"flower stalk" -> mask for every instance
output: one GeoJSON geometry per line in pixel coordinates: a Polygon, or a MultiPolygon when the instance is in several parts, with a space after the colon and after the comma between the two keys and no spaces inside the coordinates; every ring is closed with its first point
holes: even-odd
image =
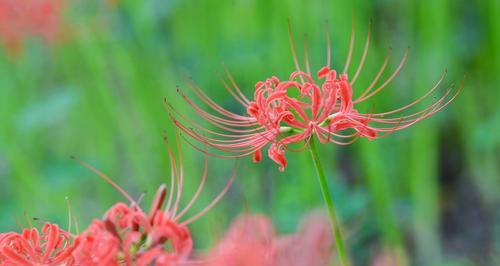
{"type": "Polygon", "coordinates": [[[326,205],[331,222],[332,227],[332,231],[334,235],[336,246],[340,261],[342,266],[348,266],[350,265],[348,257],[346,253],[343,241],[341,230],[337,218],[336,214],[336,210],[329,191],[326,178],[320,158],[318,150],[316,144],[315,138],[311,136],[309,143],[310,150],[314,163],[317,173],[317,175],[320,186],[325,204],[326,205]]]}

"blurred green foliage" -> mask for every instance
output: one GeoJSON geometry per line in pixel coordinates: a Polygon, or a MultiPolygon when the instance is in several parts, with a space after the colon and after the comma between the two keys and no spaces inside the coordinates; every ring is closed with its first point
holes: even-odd
{"type": "MultiPolygon", "coordinates": [[[[16,229],[16,221],[26,212],[29,216],[65,224],[67,219],[66,195],[82,228],[123,197],[97,176],[69,158],[73,154],[108,174],[135,198],[146,192],[145,203],[149,202],[156,187],[167,180],[169,166],[164,135],[173,138],[173,128],[162,105],[163,96],[188,115],[194,114],[176,93],[176,87],[186,88],[183,77],[191,77],[224,107],[238,110],[217,78],[223,60],[246,93],[251,94],[254,83],[273,75],[286,78],[294,68],[287,37],[287,20],[291,23],[297,43],[307,34],[313,70],[322,67],[326,61],[324,20],[327,20],[332,37],[334,65],[341,66],[346,57],[353,13],[357,36],[354,62],[359,62],[369,22],[373,21],[373,42],[359,88],[369,83],[381,64],[388,48],[394,51],[390,67],[394,69],[407,46],[411,46],[410,57],[402,74],[366,107],[384,111],[404,105],[430,89],[445,69],[449,71],[446,86],[467,76],[465,89],[456,101],[441,113],[391,137],[373,142],[362,140],[348,147],[322,146],[321,150],[329,176],[333,177],[330,185],[343,222],[352,256],[358,265],[366,265],[384,249],[397,253],[402,264],[405,258],[417,265],[498,265],[500,261],[500,108],[500,2],[496,0],[472,1],[438,0],[319,1],[249,0],[192,1],[120,0],[114,8],[105,1],[73,1],[67,9],[68,38],[49,47],[31,38],[20,56],[13,57],[4,50],[0,53],[0,226],[2,231],[16,229]]],[[[193,225],[197,248],[204,249],[222,233],[230,220],[241,212],[262,212],[272,217],[282,232],[292,231],[300,217],[312,209],[323,206],[309,153],[289,154],[290,166],[281,174],[269,159],[254,166],[249,158],[241,160],[236,182],[221,203],[193,225]]],[[[201,200],[191,213],[201,208],[218,193],[230,175],[235,161],[210,158],[210,176],[201,200]]],[[[184,192],[187,200],[200,180],[203,156],[182,142],[189,184],[184,192]]]]}

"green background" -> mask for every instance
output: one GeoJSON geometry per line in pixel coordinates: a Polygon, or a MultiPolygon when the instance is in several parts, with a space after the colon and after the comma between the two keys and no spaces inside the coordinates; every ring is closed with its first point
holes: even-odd
{"type": "MultiPolygon", "coordinates": [[[[170,169],[164,136],[173,137],[173,127],[161,102],[164,96],[181,111],[200,120],[175,91],[177,85],[194,99],[183,79],[184,75],[191,77],[221,105],[233,110],[242,110],[229,96],[216,76],[224,70],[219,62],[224,62],[247,95],[251,95],[255,83],[273,75],[285,79],[294,69],[286,33],[289,20],[301,55],[301,39],[307,34],[313,72],[323,66],[326,60],[324,23],[327,19],[332,39],[334,66],[341,66],[346,57],[353,16],[357,35],[353,66],[359,62],[369,22],[373,22],[373,41],[365,69],[358,85],[368,84],[380,66],[389,46],[394,52],[389,68],[394,69],[407,46],[411,47],[407,65],[393,83],[364,106],[380,111],[391,110],[410,102],[429,90],[446,68],[449,74],[441,92],[454,81],[460,82],[466,74],[466,86],[458,99],[442,112],[408,129],[376,141],[361,140],[350,146],[322,145],[320,149],[341,218],[350,252],[357,265],[368,265],[384,250],[398,254],[401,265],[406,260],[415,265],[500,265],[500,96],[500,1],[428,0],[329,1],[239,0],[201,1],[122,0],[114,7],[95,1],[78,1],[68,4],[65,15],[68,33],[64,40],[48,47],[35,38],[29,39],[21,56],[13,57],[3,49],[0,53],[0,225],[2,231],[17,230],[16,219],[26,224],[23,215],[67,224],[66,195],[70,199],[72,210],[82,228],[123,197],[95,174],[69,158],[74,155],[108,174],[136,199],[144,192],[146,205],[160,184],[167,181],[170,169]]],[[[206,249],[223,232],[232,218],[241,213],[264,213],[272,217],[279,232],[292,232],[303,215],[323,205],[310,154],[288,152],[289,166],[283,174],[269,158],[254,166],[249,158],[241,159],[236,180],[226,197],[205,216],[192,224],[198,250],[206,249]]],[[[201,198],[189,214],[194,215],[221,190],[235,165],[235,161],[211,158],[209,179],[201,198]]],[[[203,156],[182,142],[187,179],[185,203],[196,187],[202,172],[203,156]]]]}

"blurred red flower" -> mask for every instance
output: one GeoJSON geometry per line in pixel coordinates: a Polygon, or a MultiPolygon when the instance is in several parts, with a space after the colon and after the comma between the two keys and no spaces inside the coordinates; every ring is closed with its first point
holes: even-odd
{"type": "Polygon", "coordinates": [[[299,229],[296,233],[290,235],[282,236],[277,235],[271,222],[267,217],[259,215],[249,216],[241,216],[234,221],[225,236],[211,249],[205,255],[202,261],[203,265],[208,266],[242,266],[246,265],[251,266],[300,266],[304,265],[317,266],[329,265],[330,260],[332,256],[333,244],[332,234],[330,228],[329,221],[326,216],[315,214],[306,217],[299,229]]]}
{"type": "Polygon", "coordinates": [[[49,43],[55,41],[59,36],[62,29],[64,0],[0,0],[0,39],[3,44],[11,54],[19,53],[22,49],[24,41],[30,37],[38,37],[49,43]]]}

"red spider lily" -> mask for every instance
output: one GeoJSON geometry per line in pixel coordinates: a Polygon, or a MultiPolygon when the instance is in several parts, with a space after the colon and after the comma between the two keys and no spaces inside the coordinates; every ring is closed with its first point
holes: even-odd
{"type": "Polygon", "coordinates": [[[76,246],[72,242],[72,235],[61,229],[55,224],[45,223],[40,233],[36,228],[23,229],[21,234],[12,232],[3,234],[0,234],[0,266],[14,266],[21,265],[25,266],[38,265],[50,266],[65,265],[74,265],[74,260],[72,253],[76,246]]]}
{"type": "Polygon", "coordinates": [[[295,266],[304,265],[319,266],[328,265],[332,256],[332,247],[333,241],[328,220],[326,217],[315,215],[307,217],[304,221],[299,231],[295,234],[284,236],[278,236],[274,231],[273,225],[269,219],[264,216],[255,215],[257,216],[241,217],[235,220],[225,236],[216,246],[205,255],[204,265],[209,266],[215,265],[222,266],[242,265],[261,266],[295,266]]]}
{"type": "Polygon", "coordinates": [[[193,247],[193,241],[187,225],[201,217],[219,201],[229,188],[234,178],[233,174],[220,194],[216,196],[214,200],[202,210],[189,219],[182,219],[191,208],[202,191],[208,174],[208,163],[205,159],[204,172],[197,190],[193,196],[184,208],[180,209],[184,179],[183,160],[179,150],[179,161],[180,165],[178,168],[172,151],[169,146],[171,169],[170,190],[169,194],[165,185],[160,186],[153,201],[150,211],[146,213],[132,197],[105,175],[86,163],[80,162],[86,167],[95,172],[119,191],[131,202],[130,206],[123,203],[118,203],[108,210],[102,219],[93,221],[89,228],[77,238],[78,246],[74,254],[77,263],[83,265],[163,265],[167,266],[174,265],[184,265],[189,262],[193,247]],[[162,207],[167,199],[166,208],[162,207]]]}
{"type": "Polygon", "coordinates": [[[63,0],[0,0],[0,39],[11,53],[17,53],[22,49],[22,45],[25,39],[31,36],[39,37],[48,42],[54,41],[60,33],[63,19],[62,13],[64,4],[63,0]]]}
{"type": "Polygon", "coordinates": [[[408,51],[392,74],[384,82],[380,81],[388,65],[390,53],[385,59],[380,69],[371,82],[369,86],[363,89],[355,88],[355,84],[361,74],[370,45],[371,32],[369,29],[361,60],[351,79],[348,74],[354,48],[355,32],[353,27],[348,56],[343,71],[339,72],[332,68],[330,62],[330,41],[327,33],[327,64],[318,71],[315,79],[311,73],[306,45],[305,52],[306,71],[301,70],[297,57],[291,32],[289,27],[290,44],[296,69],[287,80],[280,80],[275,76],[256,84],[252,100],[244,95],[227,69],[225,69],[229,82],[221,79],[222,83],[235,100],[246,108],[247,114],[238,114],[225,109],[213,100],[196,85],[192,81],[188,81],[190,87],[202,102],[211,108],[213,112],[206,111],[181,92],[182,97],[202,118],[210,123],[215,129],[205,128],[178,111],[169,104],[166,105],[175,124],[187,135],[194,140],[224,153],[215,153],[203,148],[197,147],[195,143],[189,142],[198,149],[213,156],[226,157],[242,157],[252,154],[256,163],[262,159],[261,149],[270,144],[267,155],[280,166],[282,172],[287,164],[285,153],[290,144],[306,141],[306,145],[297,150],[303,150],[311,137],[316,136],[321,143],[333,143],[341,145],[349,145],[362,136],[371,140],[384,137],[395,131],[406,128],[438,112],[450,103],[458,95],[462,86],[452,94],[455,85],[450,86],[443,95],[423,109],[407,115],[397,115],[416,105],[431,95],[440,86],[446,75],[446,71],[430,91],[411,103],[387,112],[375,113],[363,113],[357,110],[358,105],[375,95],[388,85],[398,74],[406,62],[408,51]],[[362,92],[354,98],[354,90],[362,92]]]}
{"type": "Polygon", "coordinates": [[[205,255],[203,259],[205,266],[219,265],[224,266],[235,265],[239,265],[243,266],[248,265],[262,266],[267,265],[273,265],[274,248],[273,243],[275,235],[274,229],[272,223],[267,217],[259,215],[247,216],[237,218],[232,224],[223,238],[210,250],[205,255]]]}

